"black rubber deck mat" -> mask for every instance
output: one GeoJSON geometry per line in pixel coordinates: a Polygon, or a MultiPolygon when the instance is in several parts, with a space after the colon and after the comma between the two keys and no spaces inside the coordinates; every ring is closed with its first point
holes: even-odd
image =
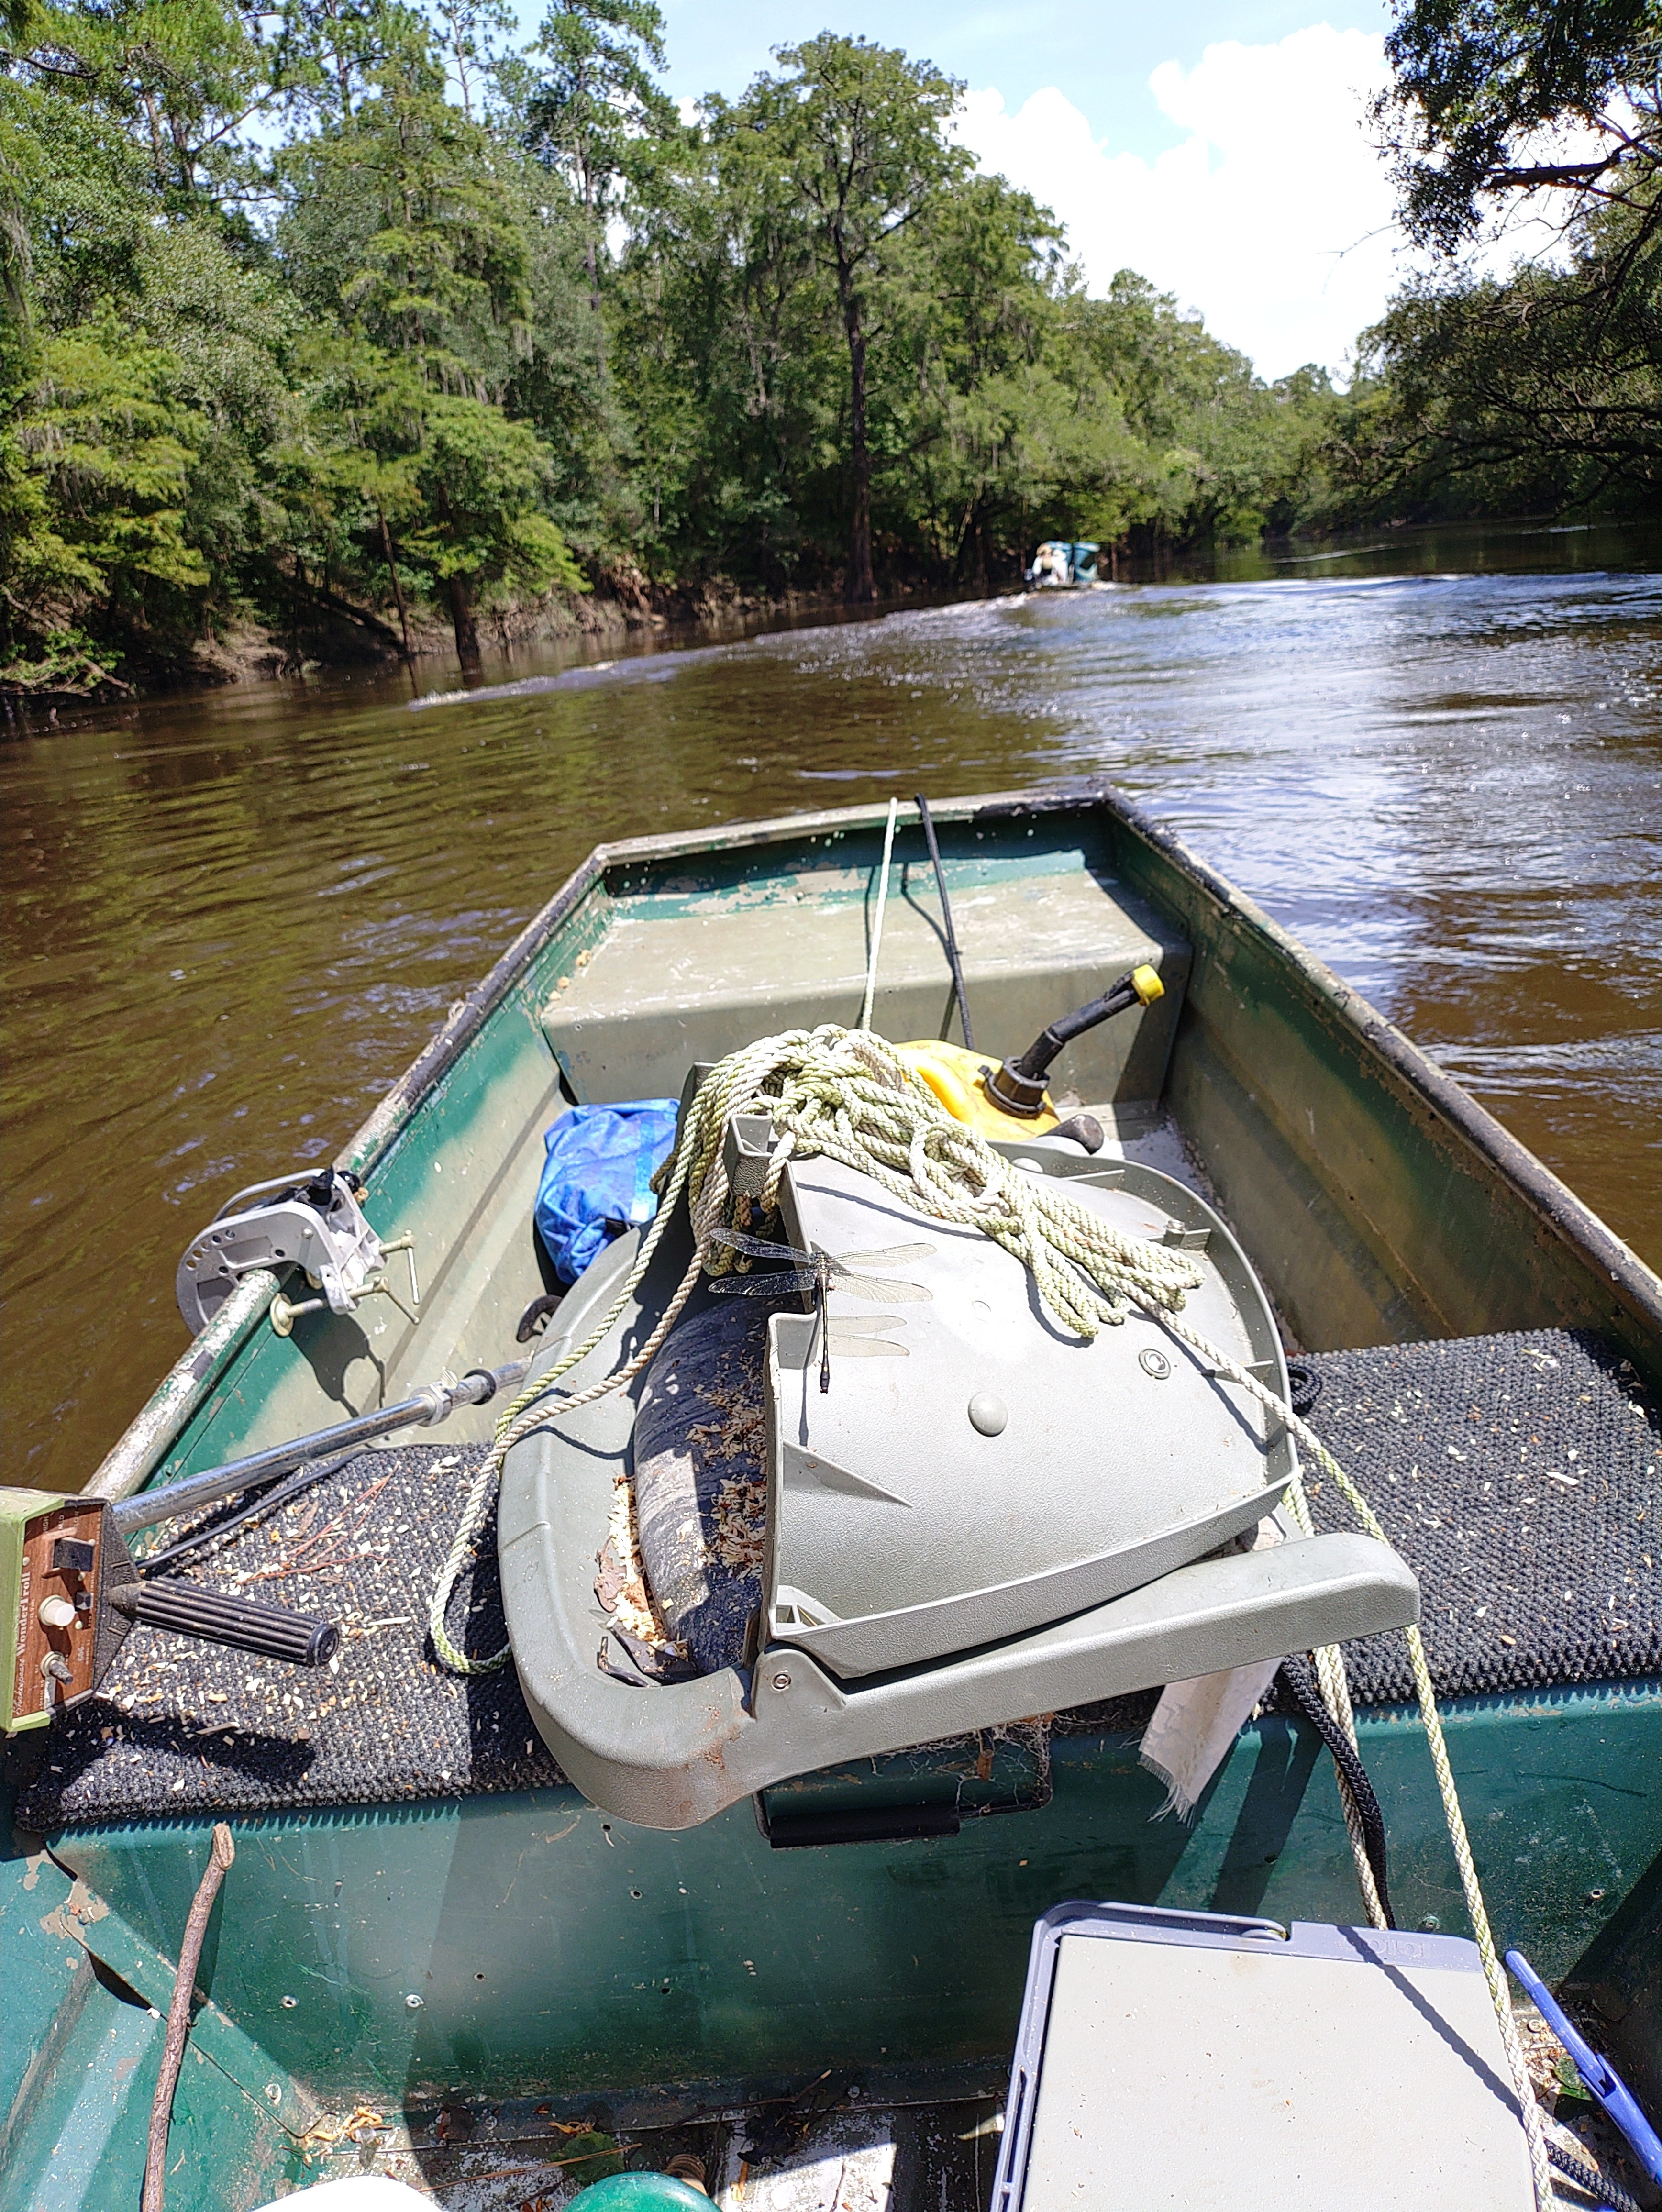
{"type": "MultiPolygon", "coordinates": [[[[32,1830],[127,1819],[408,1802],[553,1785],[563,1778],[532,1725],[512,1669],[460,1680],[434,1664],[425,1628],[428,1599],[482,1449],[431,1443],[366,1453],[267,1524],[251,1523],[189,1571],[204,1583],[340,1620],[345,1637],[335,1667],[314,1674],[136,1628],[98,1696],[48,1731],[13,1740],[6,1754],[20,1787],[16,1819],[32,1830]]],[[[1656,1431],[1623,1371],[1591,1342],[1558,1331],[1318,1355],[1302,1363],[1321,1383],[1309,1419],[1363,1489],[1422,1585],[1424,1633],[1441,1698],[1652,1678],[1658,1671],[1656,1431]]],[[[450,1632],[481,1656],[504,1640],[492,1515],[451,1604],[450,1632]]],[[[1387,1635],[1348,1647],[1355,1698],[1366,1706],[1412,1696],[1402,1638],[1387,1635]]],[[[1141,1727],[1154,1702],[1153,1692],[1058,1717],[1062,1729],[1141,1727]]],[[[1312,1508],[1323,1528],[1353,1526],[1331,1484],[1313,1477],[1312,1508]]]]}
{"type": "MultiPolygon", "coordinates": [[[[204,1584],[341,1623],[342,1649],[329,1667],[307,1670],[139,1626],[129,1637],[98,1694],[48,1730],[11,1740],[6,1757],[19,1768],[18,1823],[31,1829],[124,1819],[402,1802],[552,1786],[564,1778],[532,1725],[512,1664],[489,1675],[458,1678],[434,1662],[426,1624],[430,1595],[485,1448],[430,1443],[367,1451],[267,1522],[253,1522],[177,1573],[204,1584]]],[[[451,1636],[470,1654],[485,1657],[505,1642],[492,1510],[453,1596],[447,1619],[451,1636]]],[[[216,1517],[161,1532],[170,1542],[216,1517]]]]}
{"type": "MultiPolygon", "coordinates": [[[[1422,1632],[1440,1700],[1653,1679],[1659,1670],[1657,1552],[1659,1449],[1653,1408],[1641,1403],[1629,1365],[1583,1334],[1541,1330],[1300,1357],[1315,1391],[1294,1389],[1294,1403],[1371,1504],[1388,1537],[1422,1582],[1422,1632]]],[[[1359,1707],[1409,1702],[1415,1695],[1404,1638],[1394,1632],[1346,1644],[1353,1700],[1359,1707]]],[[[1145,1692],[1062,1716],[1058,1727],[1142,1726],[1158,1694],[1145,1692]]],[[[1312,1516],[1320,1530],[1349,1530],[1358,1525],[1332,1480],[1306,1467],[1312,1516]]],[[[1265,1702],[1274,1710],[1288,1703],[1278,1684],[1265,1702]]]]}
{"type": "MultiPolygon", "coordinates": [[[[1300,1362],[1321,1385],[1306,1419],[1367,1498],[1386,1534],[1422,1581],[1422,1630],[1440,1698],[1655,1677],[1659,1666],[1657,1550],[1659,1453],[1656,1431],[1626,1366],[1588,1338],[1562,1332],[1531,1332],[1324,1355],[1300,1362]]],[[[1409,1699],[1414,1691],[1402,1636],[1361,1639],[1346,1648],[1354,1698],[1368,1705],[1409,1699]]],[[[1306,1468],[1313,1518],[1324,1530],[1356,1526],[1334,1483],[1306,1468]]]]}

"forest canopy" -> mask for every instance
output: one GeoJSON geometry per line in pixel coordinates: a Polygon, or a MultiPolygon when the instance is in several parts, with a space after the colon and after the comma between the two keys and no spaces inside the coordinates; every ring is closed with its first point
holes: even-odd
{"type": "Polygon", "coordinates": [[[482,619],[550,594],[694,587],[715,577],[765,592],[838,589],[858,602],[903,581],[971,589],[1012,582],[1036,538],[1056,532],[1144,551],[1367,521],[1524,513],[1645,514],[1655,505],[1658,138],[1644,0],[1408,0],[1389,42],[1397,87],[1378,111],[1412,234],[1437,258],[1359,343],[1359,373],[1342,392],[1314,366],[1274,384],[1134,271],[1091,294],[1050,210],[974,166],[951,128],[963,88],[923,58],[831,33],[784,49],[737,100],[709,96],[689,125],[662,93],[663,21],[653,0],[554,0],[528,46],[500,0],[287,0],[256,14],[222,0],[3,0],[0,11],[5,677],[17,690],[90,690],[187,666],[197,641],[241,622],[401,651],[438,616],[474,662],[482,619]],[[1562,204],[1558,251],[1501,279],[1472,275],[1469,252],[1522,191],[1562,204]],[[1576,160],[1554,158],[1563,131],[1580,132],[1576,160]]]}

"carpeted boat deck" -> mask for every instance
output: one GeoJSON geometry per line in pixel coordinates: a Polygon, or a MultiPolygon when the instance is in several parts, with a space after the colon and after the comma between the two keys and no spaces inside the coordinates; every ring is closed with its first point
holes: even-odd
{"type": "MultiPolygon", "coordinates": [[[[344,1640],[332,1666],[314,1673],[136,1627],[97,1696],[52,1729],[9,1744],[19,1825],[40,1832],[88,1822],[399,1802],[548,1787],[563,1779],[530,1721],[512,1668],[461,1680],[435,1666],[426,1634],[428,1600],[482,1448],[427,1443],[366,1452],[269,1520],[246,1524],[181,1571],[211,1586],[339,1620],[344,1640]]],[[[1647,1679],[1658,1674],[1657,1433],[1625,1370],[1590,1339],[1559,1332],[1534,1332],[1312,1356],[1300,1361],[1316,1390],[1309,1421],[1367,1494],[1391,1539],[1422,1579],[1423,1633],[1443,1699],[1647,1679]]],[[[480,1656],[504,1641],[492,1516],[453,1600],[449,1629],[480,1656]]],[[[1390,1635],[1353,1643],[1347,1650],[1356,1703],[1378,1706],[1412,1696],[1403,1638],[1390,1635]]],[[[1140,1728],[1154,1702],[1153,1692],[1057,1717],[1058,1729],[1140,1728]]],[[[1324,1528],[1352,1526],[1333,1486],[1312,1477],[1312,1509],[1324,1528]]]]}

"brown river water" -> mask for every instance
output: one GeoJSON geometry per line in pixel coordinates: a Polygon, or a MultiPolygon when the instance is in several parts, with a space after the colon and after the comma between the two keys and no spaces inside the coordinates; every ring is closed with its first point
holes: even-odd
{"type": "MultiPolygon", "coordinates": [[[[1544,529],[1419,533],[1243,558],[1202,579],[927,608],[618,658],[539,648],[487,665],[488,685],[544,678],[544,688],[413,708],[407,674],[334,675],[162,698],[8,738],[3,747],[3,1473],[6,1481],[79,1487],[186,1341],[172,1291],[180,1249],[237,1185],[336,1152],[467,988],[597,841],[915,793],[937,797],[1105,775],[1168,822],[1461,1080],[1653,1265],[1657,1262],[1657,647],[1654,546],[1625,532],[1544,529]]],[[[421,691],[454,692],[455,671],[424,661],[421,691]]]]}

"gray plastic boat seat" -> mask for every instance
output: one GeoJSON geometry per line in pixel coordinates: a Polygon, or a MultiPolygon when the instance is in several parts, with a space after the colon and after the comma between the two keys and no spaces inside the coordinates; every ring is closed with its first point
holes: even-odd
{"type": "MultiPolygon", "coordinates": [[[[157,1630],[135,1628],[100,1694],[46,1730],[9,1740],[3,1752],[23,1827],[421,1802],[558,1787],[563,1771],[531,1721],[512,1669],[468,1680],[436,1668],[426,1637],[427,1600],[484,1446],[447,1443],[434,1440],[363,1453],[315,1492],[233,1534],[185,1573],[210,1587],[234,1588],[303,1550],[311,1533],[341,1520],[354,1540],[324,1572],[257,1585],[348,1626],[340,1670],[308,1681],[273,1668],[251,1671],[246,1654],[202,1644],[186,1656],[157,1630]]],[[[1659,1616],[1654,1553],[1657,1433],[1612,1357],[1588,1340],[1544,1331],[1320,1354],[1306,1363],[1324,1385],[1310,1419],[1385,1514],[1387,1529],[1422,1581],[1426,1644],[1440,1699],[1503,1698],[1530,1712],[1577,1694],[1618,1698],[1657,1678],[1659,1616]],[[1586,1468],[1571,1486],[1517,1481],[1538,1468],[1586,1468]]],[[[452,1635],[482,1656],[505,1640],[494,1529],[488,1522],[448,1613],[452,1635]]],[[[1128,1778],[1136,1774],[1136,1743],[1157,1692],[1058,1711],[1054,1726],[1103,1738],[1099,1756],[1128,1778]]],[[[1352,1642],[1346,1654],[1358,1707],[1388,1709],[1412,1694],[1400,1634],[1352,1642]]],[[[1343,1527],[1346,1510],[1326,1485],[1312,1501],[1318,1523],[1343,1527]]],[[[978,1744],[971,1737],[964,1765],[975,1777],[978,1744]]],[[[595,1645],[605,1626],[597,1607],[590,1615],[595,1645]]]]}
{"type": "MultiPolygon", "coordinates": [[[[1268,1512],[1294,1462],[1280,1431],[1265,1453],[1242,1436],[1239,1470],[1200,1485],[1172,1452],[1170,1475],[1190,1490],[1172,1523],[1158,1483],[1141,1501],[1121,1482],[1097,1481],[1068,1437],[1063,1392],[1050,1385],[1051,1449],[1073,1451],[1072,1496],[1097,1522],[1054,1566],[1056,1531],[1023,1561],[1026,1514],[1041,1498],[1044,1466],[1007,1455],[977,1483],[953,1468],[976,1439],[956,1413],[964,1437],[933,1469],[916,1435],[902,1431],[908,1522],[886,1534],[865,1508],[898,1497],[864,1446],[901,1363],[850,1359],[832,1338],[837,1419],[852,1418],[843,1462],[816,1462],[812,1429],[800,1444],[798,1423],[828,1403],[807,1383],[817,1366],[810,1316],[779,1311],[770,1323],[768,1556],[763,1578],[767,1628],[753,1668],[733,1664],[693,1680],[636,1686],[606,1668],[607,1615],[595,1593],[595,1559],[629,1485],[641,1382],[535,1430],[508,1454],[498,1512],[504,1608],[526,1705],[566,1774],[606,1810],[649,1826],[685,1827],[791,1775],[1402,1624],[1417,1613],[1418,1588],[1399,1557],[1363,1536],[1339,1533],[1243,1553],[1228,1540],[1268,1512]],[[836,1586],[867,1608],[857,1615],[825,1606],[788,1627],[799,1589],[779,1571],[782,1544],[829,1577],[839,1565],[823,1498],[817,1533],[799,1518],[807,1484],[859,1510],[841,1516],[848,1572],[836,1586]],[[978,1588],[961,1532],[999,1522],[1001,1484],[1015,1498],[1002,1546],[981,1541],[978,1588]],[[872,1609],[884,1543],[894,1559],[897,1606],[872,1609]],[[877,1400],[854,1385],[884,1370],[877,1400]]],[[[616,1368],[650,1333],[691,1255],[685,1218],[672,1224],[628,1309],[562,1386],[572,1395],[616,1368]]],[[[1212,1281],[1224,1266],[1251,1277],[1227,1230],[1191,1192],[1128,1164],[1124,1191],[1145,1209],[1157,1190],[1180,1237],[1208,1231],[1212,1281]]],[[[541,1366],[586,1336],[612,1303],[639,1249],[633,1235],[611,1247],[570,1294],[541,1366]]],[[[1136,1355],[1128,1324],[1076,1353],[1074,1426],[1102,1429],[1084,1365],[1136,1355]]],[[[791,1164],[783,1185],[787,1227],[813,1218],[807,1194],[846,1206],[824,1163],[791,1164]]],[[[1260,1355],[1279,1376],[1280,1352],[1261,1296],[1235,1356],[1260,1355]]],[[[928,1397],[923,1359],[906,1364],[905,1393],[928,1397]]],[[[917,1326],[945,1302],[939,1281],[930,1301],[908,1307],[917,1326]]],[[[1036,1164],[1046,1174],[1090,1166],[1053,1155],[1036,1164]]],[[[1207,1402],[1224,1397],[1221,1382],[1187,1377],[1207,1402]]],[[[1120,1407],[1117,1424],[1135,1440],[1141,1416],[1120,1407]]],[[[998,1373],[1015,1407],[1019,1364],[998,1373]]]]}

